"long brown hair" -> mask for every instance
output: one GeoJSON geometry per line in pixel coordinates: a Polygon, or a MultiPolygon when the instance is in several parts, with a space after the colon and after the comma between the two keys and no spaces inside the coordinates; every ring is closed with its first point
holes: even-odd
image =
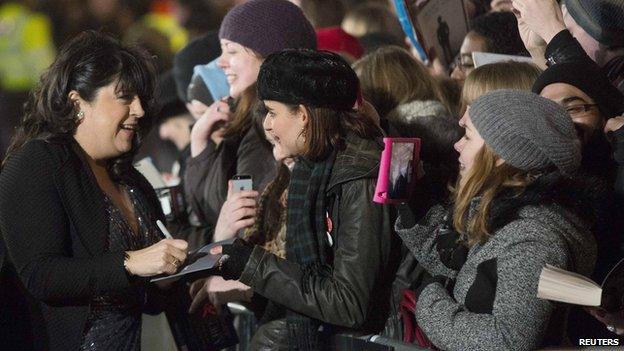
{"type": "Polygon", "coordinates": [[[467,236],[469,246],[487,241],[490,235],[488,223],[491,205],[496,195],[505,188],[514,188],[518,195],[537,177],[530,172],[520,170],[506,163],[496,164],[501,158],[485,143],[476,155],[472,166],[464,180],[458,178],[456,186],[453,190],[454,203],[453,218],[453,225],[456,231],[467,236]],[[475,212],[471,214],[471,206],[473,199],[480,196],[481,198],[475,212]]]}
{"type": "Polygon", "coordinates": [[[223,137],[228,138],[240,136],[241,137],[248,131],[252,124],[254,112],[257,108],[257,104],[260,103],[257,97],[257,93],[256,82],[243,91],[239,97],[234,101],[233,118],[224,132],[223,137]]]}
{"type": "Polygon", "coordinates": [[[260,198],[254,225],[246,230],[244,236],[246,240],[254,244],[263,246],[276,240],[279,233],[286,220],[286,213],[282,199],[290,181],[290,171],[285,165],[281,164],[278,169],[276,177],[273,181],[269,183],[260,198]]]}
{"type": "MultiPolygon", "coordinates": [[[[303,156],[311,160],[316,161],[322,159],[328,155],[331,150],[338,150],[343,146],[342,142],[349,131],[364,139],[370,139],[382,137],[382,130],[367,118],[356,112],[348,111],[340,111],[329,108],[311,107],[304,107],[308,112],[310,122],[306,126],[304,131],[305,139],[303,156]]],[[[297,109],[296,105],[291,108],[297,109]]]]}
{"type": "Polygon", "coordinates": [[[395,46],[387,46],[379,49],[365,56],[353,64],[353,68],[359,77],[363,96],[374,105],[382,117],[399,105],[418,100],[434,100],[443,101],[438,81],[432,76],[424,65],[418,61],[405,49],[395,46]]]}

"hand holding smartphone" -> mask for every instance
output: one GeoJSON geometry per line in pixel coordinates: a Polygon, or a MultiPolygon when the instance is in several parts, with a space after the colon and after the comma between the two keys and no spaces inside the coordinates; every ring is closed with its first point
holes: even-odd
{"type": "Polygon", "coordinates": [[[238,231],[254,224],[255,220],[257,200],[258,192],[252,190],[252,178],[248,175],[235,175],[230,182],[227,198],[221,209],[214,232],[213,240],[218,241],[232,238],[236,235],[238,231]]]}

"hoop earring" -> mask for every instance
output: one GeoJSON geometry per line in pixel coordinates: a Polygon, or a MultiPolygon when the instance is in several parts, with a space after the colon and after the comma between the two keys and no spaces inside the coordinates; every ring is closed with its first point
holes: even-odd
{"type": "Polygon", "coordinates": [[[78,121],[81,121],[85,116],[85,114],[83,110],[79,110],[76,114],[76,117],[78,121]]]}

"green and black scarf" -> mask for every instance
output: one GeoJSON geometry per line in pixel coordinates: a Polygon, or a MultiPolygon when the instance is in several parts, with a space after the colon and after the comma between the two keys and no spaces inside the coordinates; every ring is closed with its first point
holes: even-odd
{"type": "MultiPolygon", "coordinates": [[[[330,248],[327,241],[326,202],[326,192],[335,159],[335,152],[321,162],[312,162],[303,158],[298,160],[292,172],[288,196],[288,210],[286,244],[286,258],[301,265],[304,272],[301,278],[303,293],[310,293],[308,284],[306,283],[311,275],[329,276],[331,272],[330,259],[330,248]]],[[[286,315],[289,349],[294,350],[318,350],[318,330],[321,322],[288,309],[286,315]]]]}

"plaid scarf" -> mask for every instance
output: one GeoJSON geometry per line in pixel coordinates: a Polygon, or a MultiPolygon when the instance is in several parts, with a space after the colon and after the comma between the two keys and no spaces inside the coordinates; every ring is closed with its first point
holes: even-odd
{"type": "MultiPolygon", "coordinates": [[[[309,293],[306,283],[310,275],[330,275],[331,269],[328,264],[329,258],[329,247],[327,243],[326,211],[325,194],[335,159],[335,153],[332,154],[322,162],[312,162],[302,158],[298,160],[292,172],[288,195],[288,210],[286,244],[286,256],[287,260],[301,264],[304,272],[301,278],[304,293],[309,293]]],[[[319,321],[293,311],[288,310],[286,314],[289,350],[316,350],[318,346],[318,329],[321,323],[319,321]]]]}

